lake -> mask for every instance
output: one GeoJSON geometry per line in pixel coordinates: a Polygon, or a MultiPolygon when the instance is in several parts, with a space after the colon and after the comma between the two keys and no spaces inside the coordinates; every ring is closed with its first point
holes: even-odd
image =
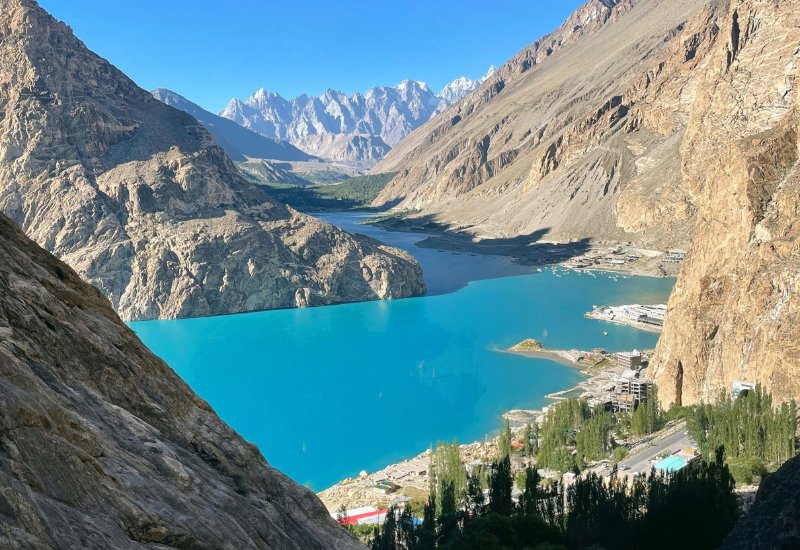
{"type": "Polygon", "coordinates": [[[297,481],[319,491],[364,469],[370,471],[415,455],[440,440],[470,442],[496,433],[502,426],[501,414],[509,409],[541,407],[545,394],[570,387],[582,379],[577,369],[547,360],[523,357],[498,351],[526,338],[536,338],[552,349],[601,347],[614,351],[654,347],[658,335],[582,317],[593,305],[665,302],[675,280],[575,272],[570,270],[519,266],[506,257],[460,254],[413,246],[426,235],[388,231],[356,224],[365,216],[348,212],[320,216],[348,230],[356,230],[409,250],[420,260],[430,290],[427,296],[401,300],[262,312],[195,319],[130,323],[142,340],[165,361],[242,436],[257,445],[270,463],[297,481]]]}

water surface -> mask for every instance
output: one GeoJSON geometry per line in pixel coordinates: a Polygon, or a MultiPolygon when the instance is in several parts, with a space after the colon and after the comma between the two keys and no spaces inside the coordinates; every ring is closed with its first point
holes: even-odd
{"type": "Polygon", "coordinates": [[[537,271],[496,256],[474,256],[413,247],[423,236],[354,225],[360,216],[349,213],[324,216],[347,229],[362,231],[412,251],[419,259],[434,295],[402,300],[252,313],[196,319],[131,323],[133,328],[150,348],[161,357],[240,434],[257,445],[270,462],[296,480],[319,490],[363,469],[371,471],[416,454],[438,440],[473,441],[498,431],[502,412],[513,408],[542,406],[545,394],[572,386],[582,378],[576,369],[547,360],[522,357],[496,351],[533,336],[552,349],[603,347],[610,350],[654,347],[658,335],[582,317],[595,304],[651,303],[665,301],[674,280],[578,273],[563,269],[537,271]]]}

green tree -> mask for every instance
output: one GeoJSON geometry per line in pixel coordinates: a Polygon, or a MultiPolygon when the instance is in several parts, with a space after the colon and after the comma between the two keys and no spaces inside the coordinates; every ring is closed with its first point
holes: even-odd
{"type": "Polygon", "coordinates": [[[437,516],[453,516],[459,508],[465,504],[467,489],[467,479],[466,470],[461,460],[458,442],[450,444],[440,443],[432,456],[429,480],[431,493],[435,495],[435,501],[437,505],[437,516]]]}
{"type": "Polygon", "coordinates": [[[467,497],[470,512],[474,515],[482,513],[485,503],[485,498],[479,472],[473,469],[473,473],[469,478],[468,482],[467,497]]]}
{"type": "Polygon", "coordinates": [[[591,418],[584,423],[576,436],[576,446],[578,459],[584,462],[595,461],[607,456],[611,449],[610,432],[613,425],[613,419],[612,415],[604,411],[598,409],[591,418]]]}
{"type": "Polygon", "coordinates": [[[571,398],[560,402],[551,408],[548,412],[541,428],[541,444],[537,457],[537,462],[543,467],[557,470],[563,472],[572,470],[575,466],[575,461],[569,448],[575,446],[577,434],[585,422],[593,415],[585,399],[579,400],[571,398]]]}
{"type": "Polygon", "coordinates": [[[512,433],[511,433],[509,420],[506,417],[505,422],[505,426],[503,431],[499,437],[498,445],[499,449],[499,458],[502,459],[511,455],[512,449],[511,445],[512,439],[512,433]]]}
{"type": "Polygon", "coordinates": [[[509,455],[495,462],[492,467],[490,483],[490,496],[489,507],[492,512],[504,516],[510,516],[513,510],[512,489],[513,482],[511,470],[511,464],[509,455]]]}
{"type": "Polygon", "coordinates": [[[647,402],[638,406],[631,416],[630,424],[631,432],[635,435],[640,437],[651,434],[661,428],[661,414],[657,392],[657,388],[654,384],[650,389],[647,402]]]}
{"type": "Polygon", "coordinates": [[[382,528],[373,541],[372,546],[373,550],[397,550],[400,548],[398,544],[397,519],[396,508],[390,507],[387,512],[382,528]]]}
{"type": "Polygon", "coordinates": [[[744,480],[749,479],[760,468],[758,464],[778,466],[796,454],[796,403],[792,401],[775,406],[770,395],[759,385],[755,389],[733,400],[723,391],[715,403],[698,405],[689,415],[687,423],[688,431],[698,444],[701,454],[709,460],[713,459],[714,450],[723,446],[729,464],[733,465],[736,473],[744,480]]]}
{"type": "Polygon", "coordinates": [[[734,481],[725,463],[723,450],[719,447],[713,461],[703,461],[680,470],[668,479],[663,478],[654,480],[648,496],[647,512],[638,531],[638,542],[640,547],[663,549],[681,547],[704,548],[717,548],[734,525],[738,516],[738,507],[734,489],[734,481]]]}
{"type": "Polygon", "coordinates": [[[630,454],[627,448],[623,446],[619,446],[614,449],[612,456],[612,461],[615,465],[620,462],[630,454]]]}
{"type": "Polygon", "coordinates": [[[518,508],[521,515],[526,516],[539,516],[538,506],[539,492],[539,484],[541,479],[536,468],[532,466],[528,465],[524,472],[524,478],[523,491],[518,504],[518,508]]]}

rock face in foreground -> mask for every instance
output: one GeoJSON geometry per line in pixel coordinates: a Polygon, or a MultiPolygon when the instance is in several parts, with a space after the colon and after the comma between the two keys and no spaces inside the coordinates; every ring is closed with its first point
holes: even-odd
{"type": "Polygon", "coordinates": [[[4,216],[0,216],[0,548],[200,548],[347,549],[361,546],[336,525],[316,496],[269,466],[255,447],[242,440],[121,322],[101,293],[81,280],[74,271],[32,242],[4,216]]]}
{"type": "Polygon", "coordinates": [[[659,385],[659,397],[667,403],[689,404],[716,398],[721,390],[729,391],[734,380],[762,383],[777,399],[800,398],[800,175],[798,161],[800,142],[800,26],[800,1],[732,1],[720,23],[722,40],[716,46],[699,90],[683,148],[685,152],[682,168],[685,185],[699,194],[697,221],[690,251],[670,300],[666,324],[650,369],[659,385]]]}
{"type": "Polygon", "coordinates": [[[721,550],[756,550],[791,549],[800,548],[800,457],[796,457],[786,463],[775,473],[766,478],[760,485],[755,501],[746,515],[742,517],[721,546],[721,550]]]}
{"type": "Polygon", "coordinates": [[[408,254],[364,237],[351,235],[272,201],[264,193],[247,183],[205,128],[192,117],[157,100],[79,42],[65,25],[57,22],[31,0],[0,0],[0,209],[20,225],[29,236],[76,269],[82,277],[103,291],[124,319],[174,318],[370,299],[406,297],[425,290],[418,264],[408,254]]]}

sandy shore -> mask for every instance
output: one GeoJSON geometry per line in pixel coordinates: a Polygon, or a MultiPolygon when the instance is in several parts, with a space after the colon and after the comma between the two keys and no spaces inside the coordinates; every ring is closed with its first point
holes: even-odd
{"type": "MultiPolygon", "coordinates": [[[[362,472],[357,478],[348,478],[317,494],[330,512],[336,512],[343,506],[348,509],[363,506],[373,506],[380,509],[416,498],[425,499],[428,492],[428,473],[431,451],[427,450],[412,458],[389,466],[373,473],[362,472]],[[402,487],[397,493],[387,495],[375,490],[375,485],[381,480],[389,480],[402,487]]],[[[498,455],[496,440],[485,443],[476,442],[459,446],[462,461],[466,463],[474,461],[489,462],[498,455]]]]}
{"type": "Polygon", "coordinates": [[[573,354],[574,352],[578,352],[578,350],[547,350],[545,349],[537,351],[521,351],[509,349],[496,348],[492,351],[517,355],[532,358],[537,358],[549,360],[560,364],[572,367],[580,366],[573,354]]]}

